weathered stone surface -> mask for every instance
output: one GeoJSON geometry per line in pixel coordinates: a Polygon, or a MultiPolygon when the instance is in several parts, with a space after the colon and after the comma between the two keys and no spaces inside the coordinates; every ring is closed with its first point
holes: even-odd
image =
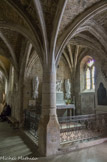
{"type": "MultiPolygon", "coordinates": [[[[42,112],[39,127],[39,149],[43,155],[51,155],[56,153],[59,147],[60,137],[60,133],[59,126],[56,115],[56,80],[61,80],[62,84],[61,91],[65,94],[64,80],[69,79],[71,83],[71,97],[75,99],[76,109],[76,114],[94,113],[94,107],[97,112],[107,111],[106,105],[100,106],[97,103],[97,90],[101,81],[106,89],[107,89],[107,39],[107,12],[106,8],[107,2],[100,0],[69,0],[64,2],[64,0],[37,0],[38,7],[34,5],[34,1],[24,0],[0,0],[0,55],[4,56],[5,58],[0,57],[0,70],[3,74],[3,76],[0,80],[0,88],[1,92],[5,90],[6,96],[6,101],[12,108],[12,116],[13,116],[22,123],[23,119],[23,110],[27,108],[30,100],[32,99],[32,79],[37,75],[39,79],[38,99],[36,103],[42,106],[42,112]],[[95,77],[95,91],[92,93],[82,93],[84,90],[84,86],[80,86],[85,84],[84,76],[84,72],[81,73],[81,68],[84,68],[85,64],[80,65],[85,56],[92,57],[95,61],[96,72],[95,77]],[[74,30],[68,29],[75,20],[74,30]],[[86,14],[82,14],[88,11],[88,18],[85,19],[86,14]],[[93,13],[90,18],[92,7],[94,8],[93,13]],[[79,21],[81,16],[83,21],[79,21]]],[[[85,58],[84,63],[87,61],[85,58]]]]}
{"type": "Polygon", "coordinates": [[[95,113],[95,94],[93,93],[82,93],[81,96],[81,110],[82,114],[91,114],[95,113]]]}
{"type": "Polygon", "coordinates": [[[61,24],[60,29],[60,35],[62,32],[66,27],[66,26],[74,20],[76,16],[83,12],[87,8],[91,6],[95,3],[101,0],[93,0],[95,1],[91,0],[90,1],[84,0],[68,0],[64,13],[61,24]]]}
{"type": "Polygon", "coordinates": [[[43,116],[45,117],[41,118],[39,125],[39,140],[40,138],[39,145],[39,149],[41,154],[47,156],[52,155],[57,153],[59,147],[60,141],[60,133],[59,126],[56,116],[43,116]]]}

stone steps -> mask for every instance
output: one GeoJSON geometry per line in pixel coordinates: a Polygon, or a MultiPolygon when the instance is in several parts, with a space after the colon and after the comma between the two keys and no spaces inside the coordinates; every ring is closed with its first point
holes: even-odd
{"type": "MultiPolygon", "coordinates": [[[[22,136],[20,132],[20,130],[15,130],[9,126],[10,125],[6,122],[0,122],[0,156],[11,157],[16,157],[23,156],[21,157],[29,156],[34,153],[32,151],[32,149],[28,146],[30,145],[27,145],[22,136]]],[[[8,160],[7,160],[8,162],[10,161],[8,160]]]]}

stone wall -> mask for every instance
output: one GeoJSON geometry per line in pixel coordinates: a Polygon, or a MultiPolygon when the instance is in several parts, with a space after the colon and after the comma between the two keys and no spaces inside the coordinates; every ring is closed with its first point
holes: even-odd
{"type": "Polygon", "coordinates": [[[103,83],[104,87],[105,89],[106,87],[106,95],[107,93],[107,61],[105,60],[100,60],[100,62],[99,60],[97,64],[96,62],[97,69],[96,73],[97,71],[96,82],[96,91],[95,95],[96,107],[96,112],[98,113],[103,112],[107,112],[107,105],[98,105],[98,97],[97,96],[98,90],[100,83],[103,83]]]}
{"type": "Polygon", "coordinates": [[[16,108],[17,104],[15,103],[18,103],[18,98],[16,96],[14,87],[15,81],[15,74],[13,66],[11,64],[9,72],[9,78],[7,84],[6,100],[7,104],[9,104],[12,110],[11,112],[13,117],[14,116],[15,117],[17,113],[14,112],[17,111],[17,106],[16,108]],[[16,102],[14,102],[15,100],[16,98],[16,102]]]}
{"type": "Polygon", "coordinates": [[[75,98],[76,110],[76,114],[81,114],[81,97],[80,93],[81,95],[80,90],[80,82],[81,84],[80,79],[80,68],[78,65],[76,73],[76,75],[75,79],[76,77],[75,82],[75,88],[74,86],[75,98]]]}
{"type": "Polygon", "coordinates": [[[5,90],[5,84],[1,82],[0,83],[0,104],[3,100],[3,94],[5,90]]]}
{"type": "Polygon", "coordinates": [[[19,88],[17,75],[15,70],[14,69],[14,68],[11,64],[9,72],[9,78],[7,82],[7,87],[6,96],[6,100],[7,104],[9,104],[11,108],[11,115],[17,119],[18,121],[19,119],[19,113],[20,109],[19,105],[20,101],[19,94],[19,88]]]}
{"type": "Polygon", "coordinates": [[[89,57],[89,55],[92,56],[92,54],[95,60],[95,65],[96,69],[95,74],[95,92],[93,91],[88,92],[84,91],[84,85],[83,87],[84,81],[84,75],[82,71],[81,73],[81,68],[80,64],[78,64],[76,76],[76,84],[75,88],[76,104],[76,113],[79,114],[88,114],[98,112],[96,113],[105,112],[107,111],[107,106],[105,105],[98,105],[97,96],[97,91],[99,87],[99,85],[101,82],[103,83],[105,88],[107,89],[107,69],[106,60],[103,60],[101,57],[99,60],[99,58],[95,52],[94,51],[90,51],[88,54],[89,57]]]}
{"type": "Polygon", "coordinates": [[[94,93],[88,92],[90,93],[86,92],[85,93],[81,93],[81,113],[84,114],[91,114],[95,113],[95,93],[93,92],[94,93]]]}
{"type": "Polygon", "coordinates": [[[4,99],[3,95],[5,91],[5,86],[4,82],[0,81],[0,115],[3,109],[3,97],[4,99]]]}

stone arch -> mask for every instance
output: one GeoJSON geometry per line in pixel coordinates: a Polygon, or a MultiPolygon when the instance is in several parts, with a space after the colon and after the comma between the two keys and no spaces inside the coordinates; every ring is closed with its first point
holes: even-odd
{"type": "Polygon", "coordinates": [[[5,67],[1,60],[0,61],[0,65],[4,74],[7,79],[8,79],[8,75],[5,67]]]}
{"type": "Polygon", "coordinates": [[[24,75],[24,87],[23,94],[24,92],[23,99],[24,103],[23,104],[23,108],[25,109],[27,108],[29,104],[29,100],[33,100],[33,78],[37,76],[38,76],[39,82],[39,90],[38,88],[39,93],[37,101],[39,105],[41,103],[42,91],[42,84],[43,70],[43,66],[38,55],[37,54],[35,50],[34,50],[32,51],[31,52],[31,53],[27,62],[26,63],[24,75]]]}
{"type": "Polygon", "coordinates": [[[42,46],[40,43],[40,48],[38,48],[38,44],[37,46],[35,38],[31,33],[31,32],[27,30],[27,29],[23,27],[18,24],[16,24],[13,22],[4,22],[0,21],[0,28],[2,29],[6,29],[18,32],[19,33],[24,36],[24,37],[30,41],[35,48],[35,49],[41,58],[41,60],[43,60],[43,56],[41,51],[43,51],[42,46]]]}
{"type": "Polygon", "coordinates": [[[18,64],[17,63],[15,54],[11,45],[8,39],[4,36],[2,32],[0,30],[0,37],[3,41],[7,47],[10,53],[13,60],[13,63],[16,69],[17,71],[18,69],[18,64]]]}
{"type": "MultiPolygon", "coordinates": [[[[39,37],[30,19],[24,12],[21,8],[20,10],[20,6],[19,8],[16,3],[12,1],[6,1],[6,3],[12,7],[21,18],[25,21],[32,33],[31,35],[34,35],[36,39],[35,38],[36,46],[34,47],[40,47],[40,50],[42,47],[42,45],[39,37]]],[[[42,52],[43,50],[44,49],[41,50],[42,52]]]]}
{"type": "Polygon", "coordinates": [[[28,77],[29,76],[31,69],[35,62],[37,62],[39,60],[42,67],[43,69],[43,65],[41,59],[35,50],[36,49],[31,49],[30,53],[29,54],[28,58],[26,58],[26,63],[25,67],[26,65],[25,70],[25,78],[27,73],[28,77]]]}
{"type": "Polygon", "coordinates": [[[69,26],[64,33],[59,39],[58,41],[59,43],[59,47],[57,47],[56,56],[56,62],[57,62],[62,52],[62,51],[67,44],[74,35],[77,30],[84,22],[93,17],[94,17],[94,15],[98,14],[107,9],[107,3],[105,2],[101,2],[97,3],[96,5],[94,5],[84,12],[80,16],[79,15],[77,19],[75,19],[75,21],[70,25],[69,26]]]}
{"type": "MultiPolygon", "coordinates": [[[[87,31],[93,35],[103,47],[104,49],[105,47],[105,51],[107,49],[106,44],[106,39],[105,41],[103,37],[105,34],[106,33],[102,32],[102,29],[101,31],[97,25],[96,28],[90,24],[91,25],[86,25],[82,27],[79,28],[79,31],[78,29],[75,36],[82,32],[87,31]]],[[[103,54],[105,52],[104,50],[103,54]]],[[[105,55],[106,55],[106,54],[105,53],[105,55]]]]}

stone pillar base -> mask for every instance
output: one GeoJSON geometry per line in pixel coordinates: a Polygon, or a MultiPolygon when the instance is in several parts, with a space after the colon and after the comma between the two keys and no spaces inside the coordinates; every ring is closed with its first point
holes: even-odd
{"type": "Polygon", "coordinates": [[[42,117],[40,121],[38,133],[39,137],[39,151],[41,155],[45,156],[49,156],[57,153],[60,143],[60,129],[58,121],[56,116],[52,115],[54,116],[48,116],[42,117]]]}

